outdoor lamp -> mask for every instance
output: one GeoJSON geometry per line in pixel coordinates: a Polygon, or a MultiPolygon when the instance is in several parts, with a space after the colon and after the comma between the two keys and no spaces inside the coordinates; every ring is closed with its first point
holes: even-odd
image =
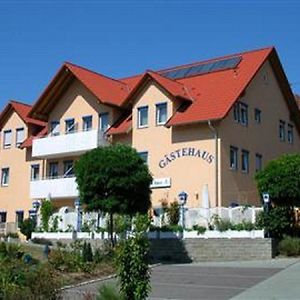
{"type": "Polygon", "coordinates": [[[186,204],[187,199],[188,195],[186,192],[183,191],[178,194],[180,206],[181,204],[182,206],[186,204]]]}

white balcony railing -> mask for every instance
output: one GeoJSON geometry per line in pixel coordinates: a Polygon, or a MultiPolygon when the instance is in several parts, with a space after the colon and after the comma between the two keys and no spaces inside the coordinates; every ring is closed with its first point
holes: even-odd
{"type": "Polygon", "coordinates": [[[74,198],[80,196],[77,188],[77,184],[74,177],[62,177],[64,178],[47,179],[32,181],[30,183],[30,195],[31,199],[44,199],[50,197],[51,199],[60,198],[74,198]]]}
{"type": "Polygon", "coordinates": [[[32,153],[32,157],[50,158],[68,156],[79,155],[89,150],[105,145],[107,142],[102,131],[94,130],[84,131],[65,134],[52,136],[50,135],[46,137],[41,138],[37,138],[33,140],[32,153]]]}

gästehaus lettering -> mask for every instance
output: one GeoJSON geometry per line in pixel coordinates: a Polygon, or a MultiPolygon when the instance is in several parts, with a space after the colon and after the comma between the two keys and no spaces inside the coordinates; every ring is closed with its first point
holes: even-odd
{"type": "Polygon", "coordinates": [[[185,148],[178,149],[167,154],[159,161],[159,167],[162,168],[166,167],[168,165],[175,160],[179,158],[187,157],[187,156],[199,158],[203,159],[205,161],[210,164],[214,161],[214,156],[212,155],[207,151],[191,147],[187,147],[185,148]]]}

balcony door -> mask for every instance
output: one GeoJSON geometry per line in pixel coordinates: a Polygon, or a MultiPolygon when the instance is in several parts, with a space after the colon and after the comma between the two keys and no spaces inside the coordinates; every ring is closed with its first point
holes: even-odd
{"type": "Polygon", "coordinates": [[[103,132],[105,132],[109,127],[109,113],[100,113],[99,116],[99,130],[103,132]]]}

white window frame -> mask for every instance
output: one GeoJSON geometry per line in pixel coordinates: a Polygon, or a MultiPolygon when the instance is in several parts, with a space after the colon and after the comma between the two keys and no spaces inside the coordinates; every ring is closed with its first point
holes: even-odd
{"type": "Polygon", "coordinates": [[[40,179],[40,165],[38,164],[32,164],[31,167],[31,175],[30,177],[31,181],[36,181],[40,179]],[[38,169],[38,173],[37,178],[34,178],[34,170],[35,170],[38,169]]]}
{"type": "Polygon", "coordinates": [[[64,174],[63,177],[73,177],[74,175],[74,161],[72,160],[65,160],[63,163],[64,170],[64,174]],[[72,166],[67,169],[66,168],[67,164],[69,164],[72,166]]]}
{"type": "Polygon", "coordinates": [[[92,130],[93,126],[93,116],[91,115],[87,115],[89,116],[83,116],[82,119],[82,130],[84,131],[88,131],[92,130]],[[89,124],[87,121],[88,120],[90,121],[90,127],[87,127],[87,124],[89,124]]]}
{"type": "Polygon", "coordinates": [[[250,158],[250,154],[248,150],[242,149],[241,152],[241,171],[244,173],[249,173],[250,158]],[[245,163],[246,163],[245,165],[245,169],[244,166],[244,158],[246,158],[245,163]]]}
{"type": "Polygon", "coordinates": [[[147,106],[142,106],[137,108],[138,112],[138,128],[147,128],[149,123],[149,107],[147,106]],[[146,124],[141,124],[141,112],[144,110],[146,110],[147,114],[147,120],[146,124]]]}
{"type": "Polygon", "coordinates": [[[50,162],[49,165],[48,176],[51,180],[52,179],[58,178],[59,174],[58,176],[59,172],[59,167],[58,162],[50,162]],[[56,165],[56,169],[57,173],[56,175],[52,175],[51,172],[51,167],[52,165],[56,165]]]}
{"type": "Polygon", "coordinates": [[[18,147],[24,142],[25,138],[25,131],[24,127],[20,128],[17,128],[16,131],[16,146],[18,147]],[[19,139],[19,135],[20,131],[22,133],[21,140],[17,140],[19,139]]]}
{"type": "Polygon", "coordinates": [[[3,133],[3,149],[7,149],[11,148],[12,142],[12,130],[10,129],[6,130],[4,130],[3,133]],[[7,142],[7,134],[10,134],[9,142],[7,142]]]}
{"type": "Polygon", "coordinates": [[[58,121],[51,121],[50,126],[50,133],[52,136],[56,136],[60,135],[60,122],[58,121]]]}
{"type": "Polygon", "coordinates": [[[293,144],[294,142],[294,129],[293,131],[294,126],[292,124],[288,124],[287,131],[287,140],[289,144],[293,144]]]}
{"type": "Polygon", "coordinates": [[[229,159],[230,169],[234,171],[236,171],[238,168],[238,148],[234,146],[230,146],[230,154],[229,159]],[[233,157],[234,161],[231,160],[232,156],[231,158],[231,154],[233,153],[233,157]]]}
{"type": "Polygon", "coordinates": [[[167,102],[163,102],[161,103],[157,103],[156,106],[156,125],[163,125],[167,122],[168,116],[168,111],[167,102]],[[166,118],[165,120],[160,122],[159,120],[160,118],[161,109],[162,107],[165,108],[166,112],[166,118]]]}
{"type": "Polygon", "coordinates": [[[75,132],[76,131],[75,129],[76,125],[75,120],[74,118],[67,118],[69,119],[65,119],[65,134],[70,134],[75,132]],[[69,127],[68,123],[71,122],[72,122],[72,124],[69,128],[68,125],[69,127]]]}
{"type": "Polygon", "coordinates": [[[1,171],[1,186],[7,186],[9,185],[9,181],[10,171],[8,167],[4,167],[6,168],[2,168],[1,171]],[[3,180],[6,179],[5,181],[3,180]],[[6,177],[5,175],[6,173],[6,177]]]}
{"type": "Polygon", "coordinates": [[[234,120],[238,123],[239,123],[244,126],[248,126],[248,106],[246,103],[238,101],[234,106],[233,109],[234,120]]]}
{"type": "Polygon", "coordinates": [[[102,112],[104,113],[99,113],[99,129],[101,132],[105,132],[108,128],[109,129],[110,126],[109,121],[109,112],[102,112]],[[107,122],[106,126],[103,125],[103,117],[107,117],[107,122]]]}

